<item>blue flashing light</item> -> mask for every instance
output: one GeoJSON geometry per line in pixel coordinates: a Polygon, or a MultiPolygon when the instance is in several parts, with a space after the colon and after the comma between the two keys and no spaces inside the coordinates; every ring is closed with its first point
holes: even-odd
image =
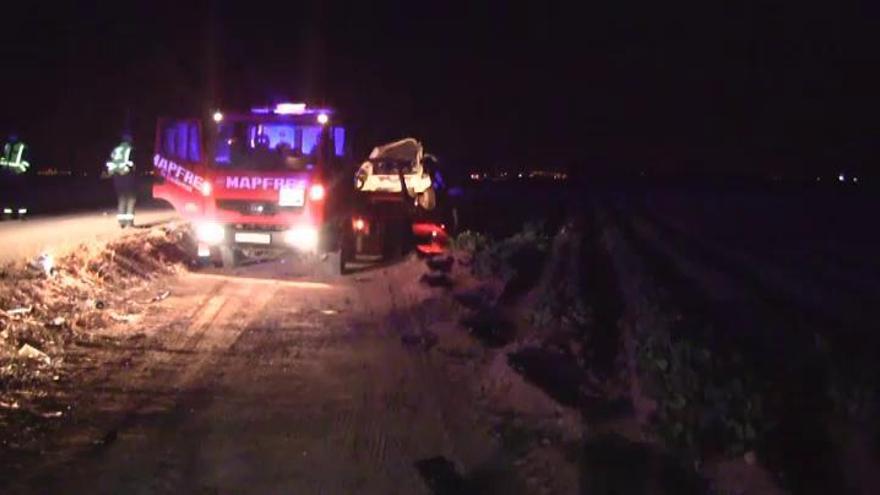
{"type": "Polygon", "coordinates": [[[343,156],[345,151],[345,129],[342,127],[334,127],[333,130],[334,144],[335,152],[336,156],[343,156]]]}

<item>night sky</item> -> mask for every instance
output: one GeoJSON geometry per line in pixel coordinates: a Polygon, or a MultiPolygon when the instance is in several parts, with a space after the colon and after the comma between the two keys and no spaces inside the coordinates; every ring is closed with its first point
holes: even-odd
{"type": "Polygon", "coordinates": [[[380,142],[411,134],[419,137],[450,166],[463,169],[494,167],[577,167],[589,173],[616,170],[810,173],[842,167],[872,174],[877,156],[880,79],[880,11],[866,2],[861,8],[793,2],[732,3],[725,8],[697,3],[676,8],[661,2],[576,8],[553,2],[529,2],[529,8],[493,3],[477,7],[447,2],[413,2],[379,5],[314,2],[180,2],[75,3],[50,8],[38,1],[4,6],[0,46],[2,96],[0,133],[16,132],[31,145],[31,160],[35,166],[98,170],[126,125],[133,129],[140,161],[150,154],[157,115],[208,115],[211,108],[240,108],[284,99],[328,104],[338,109],[351,129],[359,155],[380,142]]]}

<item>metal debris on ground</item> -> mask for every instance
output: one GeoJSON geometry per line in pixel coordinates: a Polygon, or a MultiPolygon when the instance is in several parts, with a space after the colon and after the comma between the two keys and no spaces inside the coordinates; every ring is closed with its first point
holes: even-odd
{"type": "MultiPolygon", "coordinates": [[[[174,274],[183,269],[189,258],[191,238],[186,225],[145,230],[108,243],[96,242],[87,243],[63,256],[53,257],[47,254],[3,267],[0,279],[0,384],[0,411],[34,406],[39,408],[39,403],[18,406],[16,399],[20,394],[46,399],[53,382],[77,378],[64,375],[64,367],[59,366],[64,360],[67,347],[90,338],[88,333],[101,330],[114,320],[130,323],[139,319],[127,309],[133,291],[146,289],[160,277],[174,274]],[[55,366],[55,373],[47,373],[47,366],[55,366]],[[113,308],[122,313],[103,310],[113,308]]],[[[3,434],[28,437],[30,429],[17,427],[16,421],[31,421],[35,418],[57,418],[63,416],[57,409],[57,400],[49,408],[37,409],[29,419],[5,418],[3,434]]],[[[160,301],[171,295],[169,290],[151,289],[150,301],[160,301]]],[[[85,363],[92,360],[87,354],[79,358],[85,363]]]]}
{"type": "Polygon", "coordinates": [[[60,316],[51,320],[47,325],[51,327],[59,327],[63,326],[66,322],[66,318],[60,316]]]}
{"type": "Polygon", "coordinates": [[[170,296],[170,290],[164,290],[159,292],[156,296],[146,301],[141,302],[139,303],[145,305],[150,304],[162,301],[170,296]]]}
{"type": "Polygon", "coordinates": [[[18,356],[30,359],[33,359],[41,361],[48,365],[51,364],[51,358],[47,354],[40,350],[28,344],[23,344],[17,352],[18,356]]]}
{"type": "Polygon", "coordinates": [[[28,314],[32,312],[33,308],[31,305],[27,307],[20,307],[5,311],[5,314],[9,316],[15,316],[24,315],[28,314]]]}
{"type": "Polygon", "coordinates": [[[130,323],[137,321],[139,319],[139,315],[133,314],[121,314],[114,312],[109,313],[110,318],[114,320],[119,322],[130,323]]]}

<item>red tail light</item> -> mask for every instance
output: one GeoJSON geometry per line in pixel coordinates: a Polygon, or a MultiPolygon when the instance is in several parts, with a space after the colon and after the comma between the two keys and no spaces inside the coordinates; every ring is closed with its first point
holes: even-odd
{"type": "Polygon", "coordinates": [[[309,197],[311,201],[322,201],[325,197],[325,189],[323,185],[319,184],[312,184],[309,190],[309,197]]]}

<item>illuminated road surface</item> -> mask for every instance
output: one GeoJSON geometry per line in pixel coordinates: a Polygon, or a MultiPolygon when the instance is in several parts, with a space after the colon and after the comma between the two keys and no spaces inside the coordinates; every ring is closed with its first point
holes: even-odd
{"type": "MultiPolygon", "coordinates": [[[[10,220],[0,222],[0,244],[3,248],[0,252],[0,264],[26,259],[31,259],[46,251],[56,256],[68,251],[83,243],[98,241],[108,241],[133,231],[120,229],[115,218],[115,211],[105,211],[47,216],[32,217],[24,221],[10,220]]],[[[178,217],[172,209],[151,207],[137,212],[136,223],[141,226],[168,222],[178,217]]]]}
{"type": "Polygon", "coordinates": [[[71,421],[19,480],[6,489],[7,493],[222,493],[335,494],[339,493],[404,494],[431,493],[416,467],[416,462],[443,455],[465,473],[480,472],[498,493],[524,493],[514,484],[512,461],[492,434],[490,421],[475,405],[470,369],[458,359],[403,338],[424,332],[428,322],[452,325],[450,308],[438,302],[437,293],[417,281],[426,268],[420,260],[410,260],[344,277],[266,278],[267,273],[282,273],[286,267],[272,264],[238,270],[232,275],[214,271],[184,274],[169,286],[172,296],[151,308],[130,332],[131,339],[92,345],[82,351],[94,371],[87,383],[77,383],[71,421]]]}

